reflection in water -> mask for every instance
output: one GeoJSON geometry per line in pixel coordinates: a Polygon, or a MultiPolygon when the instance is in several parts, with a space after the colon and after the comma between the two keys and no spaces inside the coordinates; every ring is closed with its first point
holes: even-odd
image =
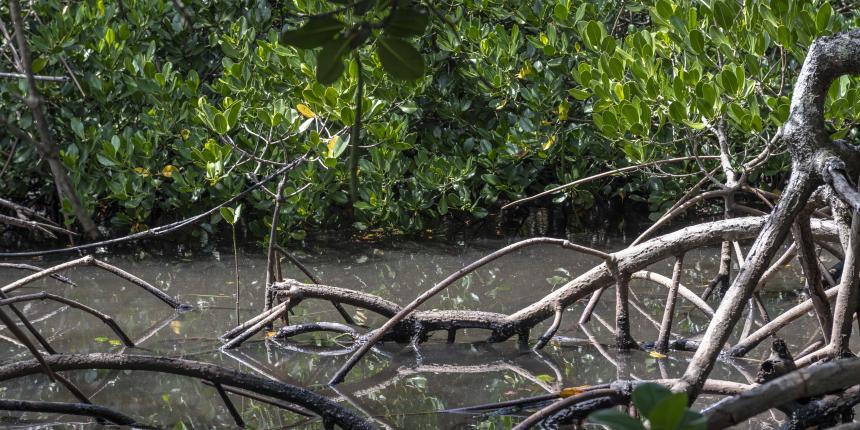
{"type": "MultiPolygon", "coordinates": [[[[131,353],[167,355],[211,362],[313,389],[368,415],[380,428],[508,428],[528,413],[508,409],[503,417],[442,411],[539,395],[566,387],[604,383],[620,378],[649,379],[680,377],[691,354],[673,351],[667,359],[655,359],[646,352],[619,353],[613,349],[613,294],[605,294],[588,326],[575,324],[585,303],[574,304],[566,313],[556,339],[540,353],[517,351],[515,340],[499,344],[484,344],[486,331],[465,332],[451,345],[439,334],[417,347],[387,343],[367,356],[343,384],[332,390],[324,384],[347,358],[351,338],[335,334],[302,334],[289,342],[257,339],[229,353],[219,351],[218,336],[232,327],[235,320],[232,255],[224,252],[195,258],[133,257],[102,257],[194,306],[194,310],[178,314],[141,290],[114,277],[87,267],[64,273],[78,285],[74,287],[49,278],[32,285],[22,292],[48,291],[78,300],[111,315],[139,346],[131,353]]],[[[484,240],[464,246],[403,242],[383,245],[351,244],[313,249],[298,255],[327,284],[363,290],[404,304],[462,266],[510,242],[484,240]]],[[[95,401],[146,421],[170,428],[180,421],[189,427],[233,426],[233,421],[214,389],[195,380],[168,375],[92,370],[67,375],[95,401]]],[[[595,259],[553,247],[536,247],[508,256],[470,275],[426,304],[424,308],[471,309],[510,313],[524,307],[600,262],[595,259]]],[[[53,303],[30,303],[20,306],[59,351],[82,352],[121,351],[113,332],[84,314],[53,303]]],[[[632,283],[633,335],[638,341],[655,341],[666,296],[666,289],[635,279],[632,283]]],[[[318,421],[237,396],[235,402],[249,425],[255,428],[322,427],[318,421]]],[[[241,255],[242,319],[247,319],[261,310],[265,258],[258,254],[241,255]]],[[[7,382],[0,386],[0,397],[33,400],[73,401],[68,393],[40,376],[7,382]]],[[[793,292],[801,285],[796,268],[780,272],[769,284],[763,300],[773,315],[802,300],[793,292]]],[[[717,270],[717,249],[687,253],[682,283],[698,293],[717,270]]],[[[758,360],[769,354],[764,344],[746,358],[718,363],[711,377],[747,383],[755,376],[758,360]]],[[[681,298],[673,332],[684,337],[703,331],[708,321],[705,314],[681,298]]],[[[341,321],[327,302],[305,302],[297,308],[290,322],[341,321]]],[[[815,321],[807,317],[783,333],[794,352],[816,340],[815,321]]],[[[87,423],[79,418],[3,412],[0,422],[34,423],[87,423]]],[[[0,361],[5,363],[29,358],[26,350],[0,329],[0,361]]],[[[623,243],[574,237],[579,243],[603,249],[618,249],[623,243]]],[[[382,323],[375,314],[350,309],[358,322],[372,326],[382,323]]],[[[5,284],[27,273],[2,267],[0,281],[5,284]]],[[[750,428],[771,428],[778,417],[764,414],[750,428]]],[[[648,269],[670,276],[671,260],[648,269]]],[[[299,271],[285,264],[285,276],[305,280],[299,271]]],[[[699,407],[716,399],[703,395],[699,407]]],[[[44,266],[57,261],[25,261],[44,266]]]]}

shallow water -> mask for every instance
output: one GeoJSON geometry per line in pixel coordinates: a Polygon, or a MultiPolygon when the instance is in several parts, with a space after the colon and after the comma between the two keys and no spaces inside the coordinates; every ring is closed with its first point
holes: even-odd
{"type": "MultiPolygon", "coordinates": [[[[591,385],[623,378],[651,379],[681,376],[692,353],[672,352],[666,359],[655,359],[646,352],[619,353],[612,348],[613,292],[606,293],[591,322],[584,327],[576,325],[585,303],[570,306],[558,335],[565,338],[548,346],[541,354],[517,350],[515,340],[491,345],[480,342],[487,333],[478,331],[458,335],[457,344],[447,344],[441,332],[415,350],[407,345],[385,344],[380,352],[369,355],[334,392],[323,385],[346,359],[341,339],[326,335],[304,335],[288,341],[263,340],[261,335],[228,354],[218,350],[218,336],[235,325],[233,252],[224,248],[207,256],[158,258],[141,251],[135,255],[97,257],[133,273],[195,308],[179,314],[136,286],[93,268],[77,268],[64,273],[79,286],[73,287],[50,280],[36,282],[19,293],[49,291],[77,300],[111,315],[139,346],[128,353],[165,355],[212,362],[307,387],[338,400],[368,416],[381,428],[508,428],[528,413],[505,416],[486,416],[442,412],[448,409],[521,398],[574,386],[591,385]]],[[[347,242],[298,251],[297,256],[327,284],[363,290],[405,304],[448,274],[513,240],[481,240],[463,244],[401,242],[380,244],[347,242]]],[[[188,428],[233,427],[233,421],[213,389],[189,378],[139,372],[81,371],[67,374],[94,402],[115,408],[146,423],[173,428],[183,423],[188,428]]],[[[507,256],[471,274],[425,305],[423,309],[471,309],[511,313],[529,304],[598,263],[594,258],[547,246],[538,246],[507,256]]],[[[30,303],[20,306],[59,351],[78,353],[120,351],[115,335],[91,316],[53,303],[30,303]]],[[[655,340],[666,297],[664,288],[634,280],[633,335],[638,341],[655,340]]],[[[248,319],[261,309],[265,259],[258,251],[240,253],[241,319],[248,319]]],[[[250,428],[322,428],[318,421],[304,422],[303,417],[239,397],[234,400],[250,428]]],[[[0,383],[0,397],[12,399],[74,401],[67,392],[40,375],[0,383]]],[[[779,312],[803,300],[795,292],[802,283],[795,263],[769,283],[764,298],[771,312],[779,312]]],[[[682,283],[698,293],[716,271],[718,249],[687,253],[682,283]]],[[[51,426],[96,426],[83,418],[0,412],[0,424],[15,428],[51,426]]],[[[757,361],[770,353],[764,344],[743,359],[718,363],[711,377],[745,382],[756,373],[757,361]]],[[[681,299],[673,331],[682,336],[696,334],[708,324],[704,314],[681,299]]],[[[328,303],[302,302],[291,322],[341,321],[328,303]]],[[[809,315],[782,332],[795,352],[806,346],[816,334],[816,322],[809,315]]],[[[0,330],[0,363],[29,359],[25,349],[8,341],[8,330],[0,330]]],[[[578,243],[607,250],[620,248],[625,241],[596,235],[570,237],[578,243]]],[[[776,427],[781,415],[767,413],[747,424],[751,429],[776,427]]],[[[26,272],[0,268],[0,282],[5,285],[26,272]]],[[[671,260],[653,266],[652,270],[671,277],[671,260]]],[[[305,281],[300,271],[284,263],[285,276],[305,281]]],[[[44,267],[64,260],[25,260],[44,267]]],[[[356,318],[378,324],[378,319],[359,311],[356,318]]],[[[704,395],[696,406],[713,402],[716,398],[704,395]]]]}

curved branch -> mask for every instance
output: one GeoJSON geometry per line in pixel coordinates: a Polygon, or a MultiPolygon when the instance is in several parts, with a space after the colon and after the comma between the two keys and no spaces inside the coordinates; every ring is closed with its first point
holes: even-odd
{"type": "Polygon", "coordinates": [[[91,256],[86,256],[81,258],[57,265],[20,279],[4,286],[0,290],[3,294],[11,292],[32,282],[70,268],[85,265],[94,266],[114,274],[142,288],[175,309],[185,308],[188,306],[182,304],[171,296],[143,280],[133,275],[107,263],[98,260],[91,256]]]}
{"type": "Polygon", "coordinates": [[[93,308],[87,306],[81,303],[64,297],[44,292],[11,297],[0,300],[0,306],[4,306],[26,301],[45,300],[50,300],[67,305],[94,316],[99,319],[112,330],[127,347],[135,347],[134,343],[117,324],[111,317],[93,308]]]}
{"type": "Polygon", "coordinates": [[[775,379],[719,404],[705,413],[708,418],[708,428],[712,430],[720,429],[739,424],[752,417],[771,408],[779,407],[795,400],[821,395],[833,391],[860,384],[860,359],[854,358],[834,361],[817,366],[804,368],[775,379]]]}
{"type": "Polygon", "coordinates": [[[80,403],[71,403],[21,400],[0,399],[0,410],[24,412],[37,412],[70,415],[87,416],[108,421],[120,426],[134,426],[138,423],[136,420],[115,410],[99,405],[80,403]]]}
{"type": "Polygon", "coordinates": [[[503,256],[523,248],[539,244],[552,244],[605,259],[609,259],[609,254],[586,247],[574,244],[568,240],[549,238],[533,238],[514,243],[496,251],[464,267],[451,275],[415,299],[387,321],[384,325],[374,332],[367,341],[356,352],[336,373],[329,383],[333,385],[342,382],[349,370],[378,342],[397,324],[411,313],[419,306],[467,274],[503,256]]]}
{"type": "MultiPolygon", "coordinates": [[[[56,371],[99,369],[145,371],[171,374],[195,378],[226,386],[242,389],[299,405],[322,417],[325,422],[332,422],[345,429],[369,429],[374,428],[355,413],[309,390],[208,363],[174,358],[96,353],[94,354],[67,354],[44,357],[50,367],[56,371]]],[[[39,363],[32,360],[0,366],[0,381],[4,381],[40,373],[41,369],[39,363]]]]}

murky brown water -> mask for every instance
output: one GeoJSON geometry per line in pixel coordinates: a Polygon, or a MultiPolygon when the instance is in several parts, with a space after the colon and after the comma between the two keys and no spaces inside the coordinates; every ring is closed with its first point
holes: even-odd
{"type": "MultiPolygon", "coordinates": [[[[691,353],[675,352],[660,361],[643,352],[620,354],[612,348],[613,294],[607,294],[585,331],[575,323],[585,303],[575,304],[566,315],[559,335],[569,338],[561,345],[550,345],[540,354],[518,351],[514,341],[490,345],[477,342],[487,333],[467,333],[451,346],[440,333],[416,350],[404,345],[388,344],[382,349],[391,355],[371,354],[334,393],[323,385],[346,358],[331,337],[304,335],[287,343],[257,339],[228,354],[219,351],[217,337],[235,323],[233,254],[227,249],[211,255],[182,258],[151,257],[142,252],[136,256],[98,256],[133,273],[196,308],[180,315],[138,288],[92,267],[77,269],[65,273],[79,285],[74,288],[49,279],[30,286],[26,292],[49,291],[79,300],[112,315],[133,340],[145,339],[133,353],[165,355],[207,361],[312,388],[368,415],[381,427],[419,429],[452,428],[507,429],[528,413],[511,416],[486,416],[445,413],[447,409],[520,398],[574,386],[606,382],[621,378],[649,379],[680,376],[691,353]],[[603,345],[588,342],[589,335],[603,345]]],[[[297,253],[329,285],[360,289],[404,304],[460,267],[511,241],[484,240],[460,245],[404,242],[383,245],[346,243],[297,253]]],[[[233,421],[213,389],[189,378],[133,372],[83,371],[68,374],[97,403],[113,407],[148,423],[173,428],[181,423],[190,428],[233,427],[233,421]]],[[[597,260],[557,248],[535,247],[502,259],[465,278],[423,308],[477,309],[500,312],[514,312],[593,266],[597,260]]],[[[117,351],[115,335],[96,320],[75,310],[48,303],[33,303],[22,307],[58,350],[77,353],[117,351]]],[[[635,303],[653,322],[633,308],[634,334],[638,340],[655,340],[667,292],[660,287],[634,281],[635,303]]],[[[303,418],[253,401],[235,400],[250,428],[321,428],[318,422],[303,423],[303,418]]],[[[260,253],[241,254],[242,319],[250,317],[261,308],[264,259],[260,253]]],[[[0,397],[15,399],[73,401],[72,396],[43,377],[31,377],[0,384],[0,397]]],[[[699,293],[715,271],[717,249],[687,254],[682,283],[699,293]]],[[[778,312],[802,300],[793,292],[801,283],[794,267],[770,283],[765,298],[770,311],[778,312]]],[[[87,419],[0,412],[0,424],[15,428],[90,425],[87,419]]],[[[769,353],[762,345],[745,360],[718,363],[712,377],[745,382],[756,372],[757,360],[769,353]]],[[[674,332],[685,336],[702,330],[707,322],[703,314],[681,299],[674,332]]],[[[329,304],[304,302],[292,322],[340,319],[329,304]]],[[[808,343],[817,326],[809,316],[783,332],[796,352],[808,343]]],[[[0,337],[0,363],[28,359],[25,350],[0,337]]],[[[577,235],[574,241],[604,249],[619,248],[623,241],[577,235]]],[[[780,416],[764,414],[749,425],[753,428],[772,428],[780,416]]],[[[25,272],[0,268],[0,285],[16,279],[25,272]]],[[[669,261],[652,268],[668,277],[672,273],[669,261]]],[[[299,271],[285,265],[287,275],[304,280],[299,271]]],[[[61,260],[26,262],[46,266],[61,260]]],[[[706,395],[698,405],[715,401],[706,395]]]]}

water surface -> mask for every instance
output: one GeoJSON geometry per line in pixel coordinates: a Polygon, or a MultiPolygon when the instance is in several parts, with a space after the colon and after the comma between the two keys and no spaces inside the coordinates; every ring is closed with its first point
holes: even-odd
{"type": "MultiPolygon", "coordinates": [[[[458,334],[457,344],[446,344],[444,333],[438,333],[416,350],[408,345],[388,344],[362,361],[336,392],[324,385],[347,357],[348,339],[325,335],[304,335],[288,341],[264,340],[261,335],[230,353],[220,352],[217,337],[235,325],[235,276],[232,251],[225,248],[207,255],[158,257],[144,251],[122,256],[103,254],[96,256],[144,279],[195,308],[179,314],[139,288],[102,271],[86,267],[65,272],[78,286],[73,287],[44,279],[19,292],[50,291],[78,300],[113,316],[133,340],[144,340],[128,353],[161,355],[206,361],[311,388],[365,414],[380,427],[423,429],[448,428],[508,428],[528,413],[524,412],[503,416],[485,416],[443,412],[448,409],[538,395],[565,387],[596,384],[621,379],[651,379],[681,376],[692,353],[673,352],[665,359],[655,359],[646,352],[620,353],[613,348],[613,291],[606,293],[591,322],[581,328],[576,322],[585,304],[580,302],[567,309],[560,332],[564,342],[554,342],[538,354],[517,349],[515,340],[497,344],[481,343],[487,332],[474,331],[458,334]]],[[[400,303],[408,302],[453,271],[514,240],[475,240],[468,243],[341,243],[295,251],[297,255],[327,284],[370,292],[400,303]]],[[[144,422],[169,428],[233,427],[233,421],[214,390],[193,379],[168,375],[94,370],[68,373],[70,378],[97,403],[113,407],[144,422]]],[[[559,248],[539,245],[505,257],[470,275],[424,305],[423,309],[470,309],[511,313],[533,302],[599,263],[596,259],[559,248]]],[[[59,351],[79,353],[121,351],[115,335],[91,316],[53,303],[32,303],[20,306],[59,351]]],[[[634,280],[633,333],[638,341],[654,341],[666,298],[665,288],[634,280]]],[[[241,318],[248,319],[261,309],[265,259],[260,252],[248,251],[240,254],[241,318]]],[[[235,398],[250,428],[321,428],[320,423],[257,402],[235,398]]],[[[74,401],[66,391],[39,375],[0,384],[0,396],[12,399],[74,401]]],[[[800,273],[792,264],[769,284],[764,298],[771,313],[787,309],[804,298],[795,293],[801,284],[800,273]]],[[[687,253],[682,283],[699,294],[716,271],[718,248],[687,253]]],[[[756,371],[758,360],[770,354],[763,344],[744,359],[718,363],[711,377],[748,383],[756,371]]],[[[95,426],[86,419],[48,415],[0,412],[0,423],[16,428],[62,425],[95,426]]],[[[702,331],[708,322],[704,314],[682,299],[676,317],[675,334],[689,336],[702,331]]],[[[302,302],[291,322],[341,320],[328,303],[302,302]]],[[[783,333],[796,352],[817,336],[815,321],[808,316],[783,333]]],[[[8,330],[0,330],[0,361],[6,363],[29,358],[25,349],[8,341],[8,330]]],[[[570,237],[578,243],[606,250],[619,249],[626,240],[594,234],[570,237]]],[[[749,428],[777,427],[780,414],[766,413],[751,421],[749,428]]],[[[0,268],[0,284],[9,283],[26,272],[0,268]]],[[[381,322],[372,315],[352,309],[358,319],[372,325],[381,322]]],[[[300,272],[284,262],[285,276],[307,281],[300,272]]],[[[671,260],[650,269],[671,277],[671,260]]],[[[22,261],[45,267],[62,259],[22,261]]],[[[716,398],[704,395],[696,406],[713,402],[716,398]]],[[[545,325],[531,335],[537,337],[545,325]]]]}

